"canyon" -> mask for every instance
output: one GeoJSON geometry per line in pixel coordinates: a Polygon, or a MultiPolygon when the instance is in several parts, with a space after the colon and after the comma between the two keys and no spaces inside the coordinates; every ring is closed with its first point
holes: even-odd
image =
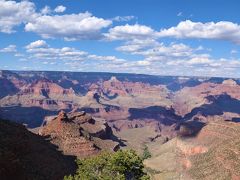
{"type": "Polygon", "coordinates": [[[213,179],[218,175],[214,172],[225,172],[225,177],[229,176],[236,179],[240,177],[235,167],[230,172],[228,166],[239,165],[239,158],[231,161],[222,168],[217,167],[231,155],[236,156],[239,152],[239,146],[233,146],[239,133],[238,128],[240,120],[240,79],[209,77],[156,76],[136,74],[91,73],[77,72],[0,71],[0,118],[10,120],[23,125],[30,131],[46,139],[65,155],[81,158],[95,155],[102,151],[115,151],[119,149],[134,149],[141,155],[146,145],[152,154],[152,158],[146,160],[145,165],[152,174],[152,178],[175,177],[184,179],[213,179]],[[214,162],[213,169],[203,176],[197,172],[196,167],[201,173],[210,165],[202,163],[206,157],[208,162],[214,162]],[[170,163],[165,163],[168,159],[172,159],[170,163]]]}

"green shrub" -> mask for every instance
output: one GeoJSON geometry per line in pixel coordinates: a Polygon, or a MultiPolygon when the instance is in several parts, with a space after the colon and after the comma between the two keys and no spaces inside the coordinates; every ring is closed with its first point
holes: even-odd
{"type": "Polygon", "coordinates": [[[143,155],[142,156],[143,160],[150,158],[151,158],[151,154],[150,151],[149,151],[147,146],[145,146],[143,151],[143,155]]]}
{"type": "Polygon", "coordinates": [[[114,153],[109,153],[105,152],[100,154],[100,155],[80,160],[77,160],[78,168],[75,175],[74,176],[70,176],[63,178],[66,180],[126,180],[124,179],[131,180],[149,180],[149,176],[144,173],[143,169],[144,167],[142,158],[137,155],[133,150],[120,150],[114,153]]]}

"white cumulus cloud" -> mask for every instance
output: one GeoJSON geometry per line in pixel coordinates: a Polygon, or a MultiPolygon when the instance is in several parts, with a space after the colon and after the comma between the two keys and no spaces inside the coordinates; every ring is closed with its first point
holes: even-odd
{"type": "Polygon", "coordinates": [[[43,47],[48,47],[47,43],[43,40],[38,40],[36,41],[35,41],[26,46],[27,49],[31,49],[43,47]]]}
{"type": "Polygon", "coordinates": [[[12,33],[16,31],[16,27],[24,23],[25,31],[28,32],[34,32],[38,34],[43,38],[62,38],[66,40],[98,39],[101,38],[102,34],[101,30],[108,27],[112,24],[112,20],[109,20],[93,16],[92,14],[88,12],[73,14],[54,15],[53,12],[60,13],[64,12],[67,8],[61,5],[57,6],[53,11],[48,5],[39,10],[38,12],[34,3],[26,0],[20,2],[9,0],[0,0],[0,32],[5,33],[12,33]]]}
{"type": "Polygon", "coordinates": [[[25,27],[25,30],[29,32],[34,32],[40,35],[44,38],[63,38],[66,40],[92,39],[98,39],[100,35],[100,30],[109,26],[112,22],[109,20],[107,20],[93,16],[91,13],[87,12],[83,13],[67,15],[41,16],[35,19],[35,21],[27,23],[25,27]]]}
{"type": "Polygon", "coordinates": [[[50,14],[52,10],[51,9],[49,6],[45,6],[42,10],[41,8],[41,12],[40,10],[41,14],[45,15],[50,14]]]}
{"type": "Polygon", "coordinates": [[[19,25],[27,22],[34,19],[36,16],[35,11],[35,7],[34,3],[27,1],[23,1],[19,2],[11,1],[0,0],[0,32],[7,33],[11,33],[15,32],[14,28],[19,25]]]}
{"type": "Polygon", "coordinates": [[[109,40],[121,40],[138,39],[154,38],[156,37],[156,33],[153,29],[149,27],[144,25],[138,25],[140,24],[131,25],[127,24],[122,26],[117,26],[110,29],[108,33],[105,34],[106,38],[109,40]]]}
{"type": "Polygon", "coordinates": [[[87,60],[92,61],[105,61],[117,63],[125,62],[126,60],[118,58],[114,56],[101,56],[93,54],[89,54],[88,52],[82,51],[71,47],[53,48],[49,45],[43,40],[38,40],[33,42],[32,42],[26,46],[26,52],[30,55],[29,58],[31,59],[50,60],[67,60],[72,61],[79,60],[83,61],[87,60]]]}
{"type": "Polygon", "coordinates": [[[52,60],[83,60],[86,56],[89,53],[82,51],[78,50],[74,48],[67,47],[59,48],[53,48],[48,45],[45,41],[41,40],[38,40],[31,43],[26,46],[26,50],[30,55],[30,59],[52,60]]]}
{"type": "Polygon", "coordinates": [[[226,40],[239,44],[240,42],[240,25],[232,22],[224,21],[216,22],[218,23],[212,22],[203,23],[201,22],[193,22],[189,20],[187,20],[179,23],[176,27],[172,27],[168,29],[162,29],[159,33],[159,37],[165,37],[186,38],[192,38],[213,39],[226,40]]]}
{"type": "Polygon", "coordinates": [[[57,6],[54,10],[55,12],[60,13],[64,12],[66,9],[66,7],[62,5],[57,6]]]}

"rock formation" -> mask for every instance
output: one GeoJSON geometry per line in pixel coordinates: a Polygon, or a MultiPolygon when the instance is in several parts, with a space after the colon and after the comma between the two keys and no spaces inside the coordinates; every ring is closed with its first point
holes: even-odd
{"type": "Polygon", "coordinates": [[[109,150],[113,151],[119,149],[119,143],[111,139],[114,139],[111,129],[105,121],[100,119],[97,120],[92,118],[92,117],[84,112],[74,112],[67,114],[62,110],[57,117],[48,122],[40,129],[39,134],[43,136],[49,136],[51,142],[59,147],[59,149],[63,151],[64,154],[73,155],[79,157],[85,157],[91,155],[97,154],[101,150],[109,150]]]}
{"type": "Polygon", "coordinates": [[[64,156],[61,152],[57,151],[56,147],[48,142],[47,140],[42,137],[37,135],[30,132],[22,125],[17,124],[9,121],[4,120],[0,120],[0,176],[2,180],[13,179],[25,180],[28,179],[63,179],[64,175],[69,175],[70,173],[74,173],[76,166],[74,162],[75,158],[70,156],[64,156]]]}
{"type": "Polygon", "coordinates": [[[52,96],[70,95],[71,95],[75,94],[74,93],[73,89],[65,89],[60,86],[57,84],[52,82],[47,79],[41,79],[43,80],[38,80],[35,82],[29,85],[24,86],[22,89],[21,93],[24,94],[33,94],[33,96],[43,96],[47,98],[51,97],[52,96]]]}

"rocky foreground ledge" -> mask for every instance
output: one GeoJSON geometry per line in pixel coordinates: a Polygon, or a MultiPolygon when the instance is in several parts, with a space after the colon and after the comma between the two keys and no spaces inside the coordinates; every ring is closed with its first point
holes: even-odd
{"type": "Polygon", "coordinates": [[[44,138],[29,131],[22,125],[12,122],[5,120],[0,119],[0,179],[3,180],[16,179],[20,180],[33,179],[53,179],[51,180],[63,179],[65,175],[68,175],[74,173],[76,168],[75,160],[76,158],[72,156],[66,156],[64,155],[56,149],[57,147],[50,143],[44,138]]]}
{"type": "Polygon", "coordinates": [[[120,147],[119,140],[113,135],[112,130],[108,125],[106,121],[102,119],[95,119],[90,116],[83,111],[77,112],[66,113],[62,110],[58,115],[58,116],[47,122],[41,127],[39,131],[39,135],[43,136],[48,137],[51,142],[60,148],[58,149],[62,151],[66,155],[73,155],[79,158],[85,157],[99,153],[102,150],[112,151],[116,151],[120,147]]]}

